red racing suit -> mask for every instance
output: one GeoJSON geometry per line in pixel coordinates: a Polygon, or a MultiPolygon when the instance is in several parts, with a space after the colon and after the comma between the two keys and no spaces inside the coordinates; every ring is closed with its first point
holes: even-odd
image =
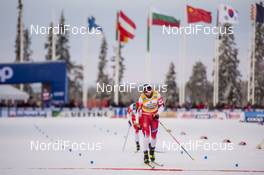
{"type": "Polygon", "coordinates": [[[151,142],[150,142],[152,147],[155,147],[156,143],[156,136],[158,131],[159,119],[154,118],[155,114],[159,114],[163,111],[164,107],[164,103],[162,97],[159,92],[154,90],[152,94],[152,97],[148,98],[144,93],[141,94],[138,101],[140,112],[141,110],[142,133],[143,131],[144,137],[147,139],[144,139],[144,147],[146,151],[148,148],[149,140],[150,135],[151,137],[151,142]]]}
{"type": "Polygon", "coordinates": [[[142,123],[141,116],[138,116],[138,114],[135,104],[136,106],[135,102],[134,104],[131,104],[128,108],[127,113],[127,117],[131,123],[134,129],[137,134],[142,127],[142,123]]]}

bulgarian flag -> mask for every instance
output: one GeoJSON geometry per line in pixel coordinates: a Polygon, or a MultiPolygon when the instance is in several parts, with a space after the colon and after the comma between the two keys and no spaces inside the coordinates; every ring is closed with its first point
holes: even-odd
{"type": "Polygon", "coordinates": [[[179,27],[180,25],[180,20],[177,20],[175,17],[155,12],[151,12],[149,15],[148,21],[147,34],[147,51],[151,50],[150,49],[150,27],[153,25],[161,26],[166,25],[164,26],[179,27]]]}
{"type": "Polygon", "coordinates": [[[173,17],[174,16],[169,16],[162,14],[154,12],[152,14],[152,25],[162,25],[174,27],[179,27],[180,25],[180,21],[173,17]]]}

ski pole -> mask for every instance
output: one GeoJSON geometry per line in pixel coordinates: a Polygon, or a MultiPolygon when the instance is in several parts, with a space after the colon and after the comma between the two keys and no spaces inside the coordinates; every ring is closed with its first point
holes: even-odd
{"type": "Polygon", "coordinates": [[[165,126],[160,120],[159,122],[161,125],[166,131],[173,139],[181,148],[193,161],[194,159],[187,151],[180,143],[171,133],[172,132],[168,132],[169,129],[165,127],[165,126]]]}
{"type": "Polygon", "coordinates": [[[126,144],[128,137],[131,126],[129,125],[125,139],[125,141],[123,145],[122,151],[124,152],[126,144]]]}

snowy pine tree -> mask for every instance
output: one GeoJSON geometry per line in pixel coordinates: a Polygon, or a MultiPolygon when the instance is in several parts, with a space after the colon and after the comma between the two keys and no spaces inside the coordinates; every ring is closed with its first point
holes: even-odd
{"type": "Polygon", "coordinates": [[[49,32],[47,37],[47,41],[44,46],[44,47],[47,51],[47,55],[46,53],[45,58],[47,60],[52,60],[52,49],[53,35],[52,31],[53,25],[52,21],[50,24],[50,27],[49,32]]]}
{"type": "Polygon", "coordinates": [[[70,58],[69,47],[70,49],[69,42],[69,35],[68,31],[65,30],[65,18],[63,12],[61,14],[60,22],[59,20],[60,31],[63,31],[58,34],[56,42],[56,58],[59,60],[64,60],[66,62],[67,66],[68,73],[69,72],[71,72],[71,70],[73,67],[73,65],[70,58]]]}
{"type": "MultiPolygon", "coordinates": [[[[122,80],[124,76],[125,67],[124,62],[125,59],[122,55],[122,48],[125,47],[120,44],[119,55],[120,59],[119,60],[119,82],[122,82],[122,80]]],[[[116,73],[115,68],[116,70],[115,65],[116,56],[113,56],[111,59],[111,60],[113,64],[112,66],[113,70],[113,77],[115,77],[115,71],[116,73]]],[[[115,49],[117,49],[116,47],[115,49]]]]}
{"type": "Polygon", "coordinates": [[[82,92],[83,88],[82,90],[83,78],[83,66],[75,64],[76,63],[72,63],[73,65],[73,67],[70,74],[71,75],[70,82],[70,88],[69,86],[70,94],[70,99],[80,101],[82,97],[82,92]]]}
{"type": "MultiPolygon", "coordinates": [[[[219,49],[219,102],[224,103],[232,104],[235,105],[239,105],[241,102],[241,78],[240,80],[241,75],[239,69],[238,71],[239,61],[237,57],[238,53],[238,49],[236,47],[235,39],[234,34],[228,33],[221,35],[221,39],[219,49]]],[[[229,28],[232,26],[229,24],[224,24],[222,27],[226,29],[225,31],[229,31],[229,28]]]]}
{"type": "Polygon", "coordinates": [[[119,66],[120,70],[119,71],[119,81],[120,83],[123,79],[124,78],[125,66],[124,62],[125,58],[120,54],[120,61],[119,66]]]}
{"type": "MultiPolygon", "coordinates": [[[[109,83],[108,76],[105,72],[106,67],[107,63],[107,44],[105,36],[102,37],[102,42],[99,56],[98,73],[97,79],[97,83],[98,83],[102,86],[103,84],[107,84],[109,83]]],[[[97,93],[97,97],[99,97],[101,99],[105,98],[109,96],[110,95],[105,92],[99,92],[97,93]]]]}
{"type": "MultiPolygon", "coordinates": [[[[124,76],[125,67],[124,62],[125,58],[122,55],[122,48],[125,47],[120,44],[119,47],[120,47],[119,52],[119,59],[120,57],[119,62],[119,83],[121,83],[124,76]]],[[[116,67],[115,65],[116,55],[112,57],[111,60],[113,64],[111,67],[113,68],[113,77],[115,77],[116,67]]],[[[126,102],[126,99],[123,98],[127,98],[125,93],[121,93],[120,95],[119,93],[120,100],[119,100],[121,103],[125,100],[126,102]]],[[[112,93],[111,98],[111,103],[114,104],[114,100],[113,102],[114,97],[114,93],[112,93]]],[[[110,81],[114,86],[115,81],[113,78],[111,81],[109,79],[109,83],[110,81]]],[[[116,49],[118,48],[114,48],[114,50],[116,49]]]]}
{"type": "MultiPolygon", "coordinates": [[[[31,61],[31,56],[33,52],[32,51],[30,47],[31,43],[31,38],[30,38],[28,29],[24,30],[23,31],[24,25],[22,21],[22,17],[23,7],[22,0],[18,0],[18,8],[17,6],[18,11],[17,30],[16,38],[15,43],[15,60],[16,62],[25,61],[31,61]],[[21,37],[22,39],[23,43],[23,47],[21,44],[21,37]],[[22,54],[21,52],[23,49],[23,55],[20,54],[22,54]],[[21,57],[22,55],[22,59],[21,61],[21,57]],[[24,48],[21,48],[22,47],[24,48]]],[[[26,84],[23,86],[23,90],[25,91],[31,96],[33,95],[33,91],[31,86],[29,85],[31,84],[26,84]]],[[[19,85],[14,85],[18,88],[19,88],[19,85]]]]}
{"type": "MultiPolygon", "coordinates": [[[[120,55],[119,70],[119,82],[121,83],[124,77],[125,66],[124,62],[125,58],[123,57],[121,53],[121,49],[122,47],[120,49],[120,55]]],[[[130,101],[131,102],[128,97],[130,95],[126,92],[122,92],[124,93],[120,93],[119,98],[120,96],[120,101],[122,106],[125,106],[129,105],[130,101]]]]}
{"type": "MultiPolygon", "coordinates": [[[[33,52],[30,47],[31,45],[31,38],[30,38],[28,29],[25,29],[24,32],[24,37],[23,44],[24,42],[23,47],[24,47],[23,50],[23,59],[25,62],[29,62],[34,61],[31,58],[31,56],[33,52]]],[[[23,88],[23,90],[29,94],[31,97],[33,94],[33,90],[30,84],[25,84],[23,88]]]]}
{"type": "Polygon", "coordinates": [[[82,92],[81,83],[82,77],[83,79],[82,70],[82,66],[74,64],[71,60],[70,54],[69,51],[70,46],[69,45],[69,35],[68,31],[65,30],[65,18],[63,13],[62,11],[61,16],[59,23],[60,29],[61,32],[57,35],[56,44],[56,58],[59,60],[64,60],[67,66],[68,85],[69,93],[69,98],[72,100],[80,100],[82,92]]]}
{"type": "Polygon", "coordinates": [[[264,103],[264,24],[260,23],[256,23],[255,43],[255,57],[256,61],[255,66],[255,103],[258,105],[263,105],[264,103]]]}
{"type": "Polygon", "coordinates": [[[209,82],[207,79],[206,67],[203,63],[199,61],[200,62],[196,62],[192,69],[192,74],[189,80],[186,85],[186,87],[189,93],[190,99],[192,102],[197,103],[201,103],[209,102],[211,95],[212,90],[209,82]]]}
{"type": "Polygon", "coordinates": [[[167,90],[165,94],[166,102],[165,101],[165,106],[168,108],[175,108],[177,107],[177,103],[179,99],[179,96],[177,88],[176,80],[176,76],[175,67],[173,63],[170,63],[169,69],[167,74],[166,77],[165,83],[167,86],[167,90]]]}
{"type": "Polygon", "coordinates": [[[24,61],[32,61],[31,58],[31,56],[33,52],[30,47],[31,45],[31,40],[28,29],[25,29],[24,32],[24,38],[23,42],[24,42],[23,46],[24,48],[23,53],[23,57],[24,61]]]}
{"type": "Polygon", "coordinates": [[[24,32],[22,31],[21,30],[21,26],[20,28],[21,24],[23,27],[22,19],[22,15],[23,7],[22,0],[18,0],[18,8],[17,6],[18,12],[17,28],[17,31],[15,43],[15,61],[18,62],[20,61],[20,54],[21,50],[20,45],[21,47],[20,41],[21,43],[21,32],[24,32]]]}

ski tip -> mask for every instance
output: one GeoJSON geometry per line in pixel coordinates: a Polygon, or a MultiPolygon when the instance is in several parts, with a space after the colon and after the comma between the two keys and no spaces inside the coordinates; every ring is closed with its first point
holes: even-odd
{"type": "Polygon", "coordinates": [[[165,165],[161,163],[158,163],[154,161],[155,162],[150,162],[153,164],[157,166],[162,167],[165,165]]]}
{"type": "Polygon", "coordinates": [[[152,169],[154,169],[156,167],[154,166],[149,163],[143,163],[148,166],[152,169]]]}

